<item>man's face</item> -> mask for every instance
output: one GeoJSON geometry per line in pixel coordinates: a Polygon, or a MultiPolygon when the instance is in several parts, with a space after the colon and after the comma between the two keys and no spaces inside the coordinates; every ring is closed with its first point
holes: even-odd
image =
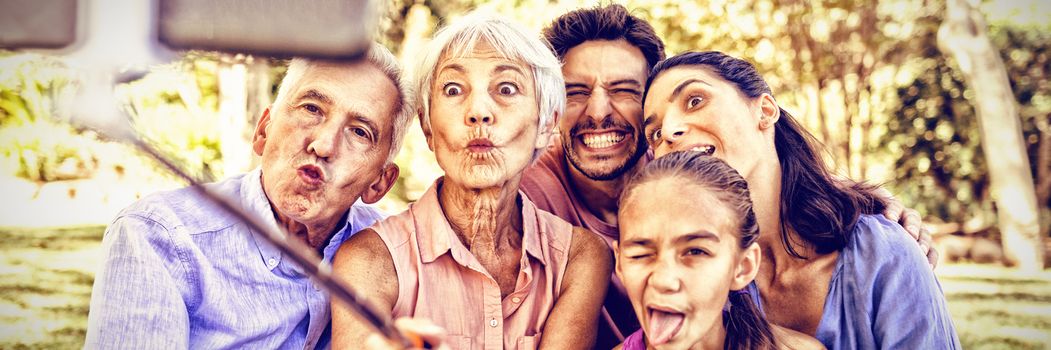
{"type": "Polygon", "coordinates": [[[567,101],[565,117],[560,120],[560,134],[569,163],[587,177],[596,180],[609,180],[617,178],[634,166],[647,149],[642,126],[642,94],[647,75],[647,63],[641,51],[624,39],[612,41],[600,40],[588,41],[571,49],[566,53],[562,70],[566,81],[567,101]]]}
{"type": "Polygon", "coordinates": [[[395,107],[398,91],[394,83],[370,63],[339,64],[314,61],[289,90],[285,98],[266,111],[257,125],[253,143],[254,151],[262,157],[262,176],[265,193],[279,215],[304,224],[332,222],[342,216],[359,197],[368,203],[381,199],[397,176],[397,167],[392,164],[384,166],[391,148],[395,107]]]}

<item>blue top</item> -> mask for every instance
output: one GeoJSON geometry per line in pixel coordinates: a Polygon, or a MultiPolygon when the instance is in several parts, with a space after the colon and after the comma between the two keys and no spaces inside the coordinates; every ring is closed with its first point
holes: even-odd
{"type": "MultiPolygon", "coordinates": [[[[845,247],[840,251],[831,280],[816,338],[829,349],[960,349],[961,345],[950,317],[942,290],[927,261],[914,240],[898,225],[881,216],[862,214],[845,247]]],[[[747,288],[755,301],[763,311],[762,301],[754,283],[747,288]]]]}
{"type": "MultiPolygon", "coordinates": [[[[190,188],[149,195],[123,210],[109,227],[103,239],[104,262],[95,279],[91,302],[85,348],[114,349],[234,348],[287,349],[327,348],[331,340],[329,296],[310,280],[291,259],[283,259],[281,252],[190,188]]],[[[262,189],[259,169],[206,186],[235,201],[269,225],[277,226],[270,205],[262,189]]],[[[378,211],[358,202],[349,210],[343,227],[335,233],[323,251],[325,264],[330,262],[339,245],[360,229],[366,228],[383,217],[378,211]]]]}

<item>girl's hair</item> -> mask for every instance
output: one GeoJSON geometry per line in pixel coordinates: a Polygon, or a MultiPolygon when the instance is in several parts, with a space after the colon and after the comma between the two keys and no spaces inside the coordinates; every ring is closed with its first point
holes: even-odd
{"type": "MultiPolygon", "coordinates": [[[[697,152],[689,151],[672,152],[651,162],[637,173],[627,184],[619,202],[622,208],[630,199],[639,185],[656,180],[673,177],[687,181],[691,184],[709,191],[732,211],[736,220],[737,234],[739,238],[739,248],[743,250],[754,244],[759,236],[759,230],[746,181],[736,170],[720,159],[697,152]]],[[[774,349],[776,343],[769,324],[745,292],[735,291],[730,293],[729,300],[731,305],[724,319],[726,331],[725,349],[774,349]]]]}
{"type": "MultiPolygon", "coordinates": [[[[844,247],[861,214],[881,213],[886,207],[881,198],[874,194],[874,187],[863,183],[848,183],[834,179],[818,152],[820,146],[811,134],[804,129],[787,111],[779,107],[780,117],[775,125],[775,145],[782,171],[780,212],[782,233],[781,238],[788,252],[795,257],[804,258],[796,249],[796,243],[811,247],[818,254],[824,254],[839,250],[844,247]],[[790,227],[804,242],[794,242],[788,233],[790,227]]],[[[770,87],[749,62],[714,51],[704,52],[686,52],[660,62],[652,69],[647,82],[647,92],[655,77],[667,70],[680,65],[704,66],[735,86],[741,93],[750,98],[759,98],[763,93],[772,95],[770,87]]]]}

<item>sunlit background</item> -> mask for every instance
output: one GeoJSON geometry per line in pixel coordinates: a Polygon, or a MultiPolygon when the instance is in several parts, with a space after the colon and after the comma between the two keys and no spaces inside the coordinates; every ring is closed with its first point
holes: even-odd
{"type": "MultiPolygon", "coordinates": [[[[844,176],[883,184],[908,206],[919,210],[935,235],[936,245],[946,259],[936,268],[965,348],[1051,348],[1051,271],[1025,271],[1006,265],[988,171],[984,151],[974,104],[987,96],[975,96],[952,56],[939,49],[937,33],[947,14],[944,1],[908,1],[802,0],[675,1],[624,1],[625,6],[650,22],[665,41],[669,56],[687,50],[718,50],[754,61],[774,89],[777,99],[826,145],[827,159],[844,176]]],[[[100,261],[99,244],[105,226],[120,209],[146,194],[186,185],[128,146],[110,141],[91,131],[79,131],[68,123],[69,101],[80,84],[72,63],[61,55],[0,50],[0,286],[0,347],[80,348],[84,338],[93,274],[100,261]]],[[[144,78],[115,88],[120,101],[134,110],[133,125],[147,139],[197,175],[217,179],[249,170],[259,164],[249,145],[252,126],[271,100],[284,70],[281,61],[261,57],[193,51],[168,64],[152,67],[144,78]]],[[[1051,213],[1051,3],[1039,0],[1011,1],[982,1],[978,7],[987,20],[989,37],[1004,62],[1018,108],[1024,144],[1034,182],[1042,240],[1026,241],[1045,251],[1051,213]]],[[[538,30],[566,11],[595,4],[566,1],[430,1],[394,0],[380,21],[380,40],[408,66],[436,28],[479,6],[538,30]]],[[[440,173],[416,123],[397,161],[403,171],[395,189],[377,206],[395,214],[419,196],[440,173]]]]}

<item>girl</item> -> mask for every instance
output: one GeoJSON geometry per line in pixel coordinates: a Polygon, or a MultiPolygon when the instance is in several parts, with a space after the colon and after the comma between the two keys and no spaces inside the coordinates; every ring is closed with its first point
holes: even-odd
{"type": "Polygon", "coordinates": [[[644,98],[645,131],[657,158],[677,150],[691,150],[716,156],[735,168],[749,184],[760,236],[757,240],[763,256],[754,284],[747,289],[770,322],[816,337],[828,348],[878,348],[939,349],[960,348],[940,287],[921,252],[899,225],[874,214],[882,211],[883,203],[864,185],[845,186],[834,179],[824,164],[810,134],[776,103],[769,87],[751,64],[718,52],[688,52],[658,63],[651,72],[644,98]]]}
{"type": "Polygon", "coordinates": [[[676,152],[648,164],[627,184],[619,206],[620,240],[615,244],[616,272],[624,284],[643,329],[625,339],[623,350],[652,348],[671,349],[728,349],[821,348],[819,343],[798,333],[772,329],[744,290],[757,274],[761,259],[760,249],[756,242],[759,232],[745,180],[723,161],[699,152],[676,152]]]}

